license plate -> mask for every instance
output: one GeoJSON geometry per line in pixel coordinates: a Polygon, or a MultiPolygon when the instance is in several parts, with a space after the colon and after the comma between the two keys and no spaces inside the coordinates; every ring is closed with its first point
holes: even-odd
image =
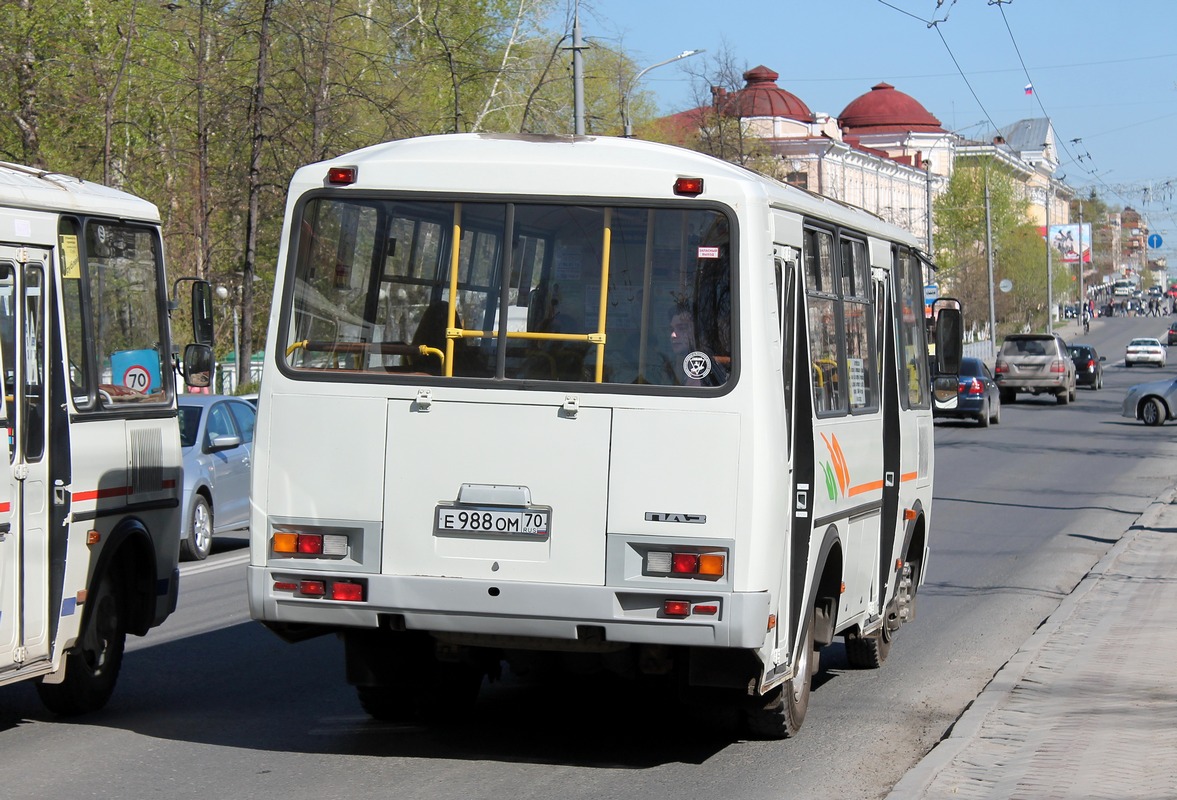
{"type": "Polygon", "coordinates": [[[551,507],[508,508],[500,507],[451,506],[444,505],[436,507],[435,522],[435,534],[442,535],[478,536],[537,539],[546,539],[549,534],[551,507]]]}

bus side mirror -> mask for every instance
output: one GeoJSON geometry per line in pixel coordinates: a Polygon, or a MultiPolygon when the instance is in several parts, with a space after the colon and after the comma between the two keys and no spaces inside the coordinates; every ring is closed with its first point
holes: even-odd
{"type": "Polygon", "coordinates": [[[936,372],[941,375],[958,375],[963,355],[963,317],[960,307],[943,307],[938,310],[936,317],[936,372]]]}
{"type": "Polygon", "coordinates": [[[192,303],[193,337],[196,343],[211,347],[214,338],[212,292],[211,285],[206,281],[198,280],[193,282],[191,299],[192,303]]]}
{"type": "Polygon", "coordinates": [[[184,351],[183,368],[183,373],[186,384],[191,387],[202,388],[210,386],[212,381],[213,361],[213,355],[212,348],[206,344],[193,343],[186,346],[184,351]]]}

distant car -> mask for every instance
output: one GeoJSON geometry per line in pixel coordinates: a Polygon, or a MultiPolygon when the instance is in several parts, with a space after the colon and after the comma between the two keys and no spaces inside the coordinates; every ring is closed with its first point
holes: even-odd
{"type": "Polygon", "coordinates": [[[1031,393],[1035,395],[1046,393],[1054,395],[1058,404],[1066,404],[1076,398],[1076,370],[1065,341],[1057,334],[1036,334],[1012,334],[1006,337],[996,358],[995,375],[1002,403],[1014,403],[1019,393],[1031,393]]]}
{"type": "Polygon", "coordinates": [[[1076,385],[1089,386],[1096,390],[1103,389],[1103,363],[1107,358],[1099,355],[1093,346],[1085,344],[1072,344],[1068,347],[1076,372],[1076,385]]]}
{"type": "Polygon", "coordinates": [[[1132,339],[1126,347],[1125,358],[1125,367],[1131,367],[1138,364],[1154,364],[1159,367],[1164,367],[1166,363],[1166,351],[1157,338],[1143,337],[1132,339]]]}
{"type": "Polygon", "coordinates": [[[183,560],[203,560],[209,555],[214,534],[247,528],[249,521],[250,460],[257,409],[248,402],[229,396],[189,394],[178,397],[179,419],[184,472],[183,515],[181,522],[181,556],[183,560]]]}
{"type": "Polygon", "coordinates": [[[1174,322],[1169,328],[1167,335],[1167,345],[1172,345],[1177,344],[1177,322],[1174,322]]]}
{"type": "Polygon", "coordinates": [[[988,366],[979,359],[966,357],[961,360],[957,394],[955,406],[937,401],[933,402],[933,418],[943,417],[975,419],[981,427],[1000,423],[1001,404],[998,387],[988,366]]]}
{"type": "Polygon", "coordinates": [[[1155,426],[1161,425],[1166,421],[1174,418],[1174,411],[1177,407],[1177,379],[1164,379],[1132,386],[1128,389],[1122,407],[1122,416],[1143,421],[1146,425],[1155,426]]]}

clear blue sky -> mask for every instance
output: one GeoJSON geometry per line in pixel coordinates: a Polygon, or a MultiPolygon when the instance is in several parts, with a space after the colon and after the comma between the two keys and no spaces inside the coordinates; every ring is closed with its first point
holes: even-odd
{"type": "Polygon", "coordinates": [[[798,96],[811,110],[838,116],[849,102],[883,80],[917,99],[948,129],[979,137],[992,121],[998,128],[1027,117],[1050,117],[1060,142],[1061,176],[1074,187],[1095,186],[1108,204],[1134,207],[1147,215],[1152,231],[1161,234],[1171,270],[1177,269],[1177,41],[1177,2],[1166,0],[1010,0],[995,6],[984,0],[876,0],[579,0],[583,36],[627,51],[641,68],[691,48],[708,52],[646,73],[640,88],[653,94],[663,114],[694,107],[697,90],[683,66],[698,72],[725,49],[743,70],[762,64],[781,74],[777,84],[798,96]],[[1032,82],[1034,95],[1023,91],[1032,82]]]}

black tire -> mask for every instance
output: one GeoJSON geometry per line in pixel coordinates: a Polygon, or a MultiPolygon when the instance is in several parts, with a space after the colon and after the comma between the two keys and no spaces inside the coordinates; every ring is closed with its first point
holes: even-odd
{"type": "Polygon", "coordinates": [[[976,419],[979,426],[983,428],[989,426],[990,422],[990,410],[988,401],[986,401],[983,406],[982,410],[976,419]]]}
{"type": "Polygon", "coordinates": [[[868,635],[848,632],[845,636],[845,647],[848,664],[855,669],[876,669],[882,666],[888,657],[891,644],[891,638],[886,632],[884,627],[868,635]]]}
{"type": "Polygon", "coordinates": [[[1152,397],[1144,401],[1141,406],[1139,412],[1140,419],[1148,426],[1159,426],[1164,424],[1167,414],[1164,406],[1160,399],[1152,397]]]}
{"type": "Polygon", "coordinates": [[[114,691],[124,652],[127,622],[125,602],[109,570],[99,577],[97,584],[89,593],[86,605],[86,615],[78,643],[66,653],[64,661],[65,675],[63,682],[54,684],[38,681],[37,690],[42,702],[51,712],[63,716],[71,716],[96,711],[105,706],[114,691]]]}
{"type": "Polygon", "coordinates": [[[793,737],[799,732],[807,712],[813,675],[819,662],[814,640],[814,621],[812,613],[806,621],[801,640],[801,659],[793,678],[773,688],[763,695],[748,698],[744,711],[744,718],[749,734],[755,738],[776,740],[793,737]]]}
{"type": "Polygon", "coordinates": [[[211,551],[213,532],[213,513],[210,505],[203,495],[198,494],[195,499],[189,524],[189,534],[181,541],[180,556],[183,561],[205,560],[211,551]]]}
{"type": "Polygon", "coordinates": [[[1070,390],[1065,389],[1056,395],[1056,400],[1057,404],[1062,405],[1068,405],[1070,398],[1070,390]]]}
{"type": "Polygon", "coordinates": [[[1000,424],[1001,420],[1001,404],[1000,399],[992,410],[991,424],[995,425],[1000,424]]]}

